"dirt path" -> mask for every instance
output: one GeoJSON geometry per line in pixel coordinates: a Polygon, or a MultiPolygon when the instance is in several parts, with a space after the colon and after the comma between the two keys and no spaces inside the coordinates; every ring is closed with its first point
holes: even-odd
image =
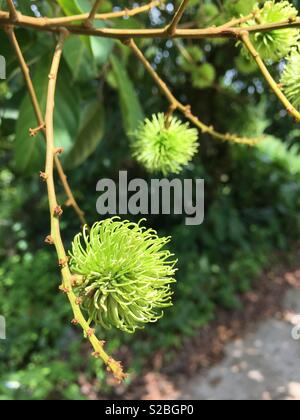
{"type": "Polygon", "coordinates": [[[182,382],[180,386],[180,398],[198,400],[300,400],[300,290],[293,289],[287,291],[283,303],[283,312],[268,320],[261,321],[242,338],[237,339],[225,345],[225,356],[222,362],[209,369],[202,371],[191,379],[182,382]],[[293,339],[292,334],[293,329],[299,336],[299,340],[293,339]],[[295,325],[299,326],[298,330],[295,325]]]}

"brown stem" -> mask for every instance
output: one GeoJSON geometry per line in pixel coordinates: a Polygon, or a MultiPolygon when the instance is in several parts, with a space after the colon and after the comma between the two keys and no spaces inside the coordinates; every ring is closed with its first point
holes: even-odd
{"type": "Polygon", "coordinates": [[[100,5],[100,3],[103,1],[101,0],[95,0],[93,7],[88,17],[84,23],[84,26],[88,28],[92,27],[93,26],[93,22],[95,19],[96,14],[98,9],[99,9],[100,5]]]}
{"type": "MultiPolygon", "coordinates": [[[[233,27],[211,27],[203,29],[184,29],[178,28],[172,36],[168,32],[168,26],[161,29],[125,29],[103,28],[88,28],[78,25],[66,24],[66,22],[59,23],[55,20],[47,18],[39,18],[28,16],[20,15],[16,23],[7,12],[0,11],[0,26],[12,24],[19,27],[26,27],[44,31],[59,33],[61,28],[65,28],[71,33],[81,35],[89,35],[107,38],[119,39],[140,38],[167,38],[174,37],[178,38],[195,39],[220,38],[231,38],[236,39],[240,38],[241,34],[245,28],[233,27]]],[[[294,28],[300,28],[300,18],[293,20],[286,20],[282,22],[272,24],[254,25],[247,28],[249,33],[268,32],[279,29],[294,28]]]]}
{"type": "Polygon", "coordinates": [[[120,363],[111,358],[105,351],[103,347],[103,342],[99,341],[95,335],[94,330],[90,328],[81,311],[78,300],[72,289],[72,277],[68,263],[68,259],[61,236],[60,225],[61,209],[57,201],[53,172],[54,166],[55,147],[54,132],[54,118],[55,96],[58,72],[60,64],[65,39],[68,34],[67,31],[62,31],[53,58],[49,78],[46,107],[45,121],[46,125],[46,143],[47,147],[46,156],[46,165],[44,173],[47,185],[50,216],[51,233],[50,238],[56,250],[63,280],[63,284],[60,289],[66,293],[70,302],[74,315],[74,321],[82,327],[86,337],[92,345],[95,351],[94,355],[102,359],[104,362],[113,373],[117,380],[122,381],[125,377],[120,363]]]}
{"type": "MultiPolygon", "coordinates": [[[[93,20],[98,21],[102,21],[122,18],[123,17],[132,17],[146,12],[159,5],[166,0],[154,0],[142,6],[136,7],[130,9],[126,9],[119,11],[115,12],[111,12],[99,14],[96,13],[93,20]]],[[[86,13],[78,15],[67,16],[56,18],[50,18],[52,19],[44,18],[46,23],[48,21],[49,26],[53,26],[60,25],[69,24],[73,22],[84,21],[89,18],[89,13],[86,13]]]]}
{"type": "MultiPolygon", "coordinates": [[[[39,128],[42,132],[46,140],[46,135],[45,124],[42,113],[33,83],[31,78],[29,69],[24,57],[21,49],[12,26],[7,26],[5,29],[12,45],[14,49],[27,86],[27,88],[32,104],[36,117],[39,128]]],[[[67,196],[69,205],[73,207],[74,210],[78,216],[82,225],[87,224],[84,213],[80,208],[76,200],[69,184],[61,163],[58,156],[56,154],[54,159],[56,168],[64,189],[67,196]]]]}
{"type": "Polygon", "coordinates": [[[157,73],[153,68],[142,52],[137,46],[135,42],[131,39],[124,43],[129,46],[135,55],[143,65],[154,81],[162,93],[167,99],[173,111],[178,110],[189,120],[197,127],[199,128],[202,133],[208,133],[213,137],[219,140],[226,141],[243,144],[252,145],[256,144],[262,139],[257,139],[242,137],[235,135],[227,133],[228,134],[222,134],[215,130],[213,126],[209,126],[202,122],[199,118],[192,114],[190,106],[182,104],[173,94],[164,81],[160,77],[157,73]]]}
{"type": "Polygon", "coordinates": [[[15,22],[18,21],[19,16],[15,6],[13,0],[6,0],[9,9],[10,15],[10,17],[14,23],[15,22]]]}
{"type": "Polygon", "coordinates": [[[256,62],[262,74],[269,85],[275,94],[290,114],[295,118],[297,122],[300,122],[300,114],[297,110],[291,103],[281,90],[279,86],[273,78],[261,57],[251,41],[249,34],[249,32],[244,30],[241,34],[241,38],[245,46],[249,52],[256,62]]]}
{"type": "Polygon", "coordinates": [[[228,22],[218,27],[223,29],[227,28],[230,28],[235,27],[247,22],[252,19],[254,18],[257,13],[258,12],[252,12],[252,13],[246,16],[244,16],[240,18],[235,18],[228,22]]]}
{"type": "Polygon", "coordinates": [[[172,20],[170,24],[168,25],[166,30],[169,35],[173,36],[176,32],[177,26],[179,23],[188,5],[189,1],[190,0],[182,0],[182,1],[172,20]]]}

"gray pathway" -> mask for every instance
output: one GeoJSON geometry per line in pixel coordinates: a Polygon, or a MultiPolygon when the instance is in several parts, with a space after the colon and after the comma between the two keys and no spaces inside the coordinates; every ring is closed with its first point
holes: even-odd
{"type": "Polygon", "coordinates": [[[223,361],[214,367],[202,372],[187,383],[182,384],[181,391],[181,398],[200,400],[300,400],[300,290],[290,290],[287,294],[284,301],[285,316],[283,320],[274,318],[258,324],[255,330],[248,332],[245,337],[228,344],[225,350],[226,355],[223,361]],[[296,334],[293,339],[292,334],[293,328],[296,334]],[[299,333],[299,340],[294,339],[299,333]]]}

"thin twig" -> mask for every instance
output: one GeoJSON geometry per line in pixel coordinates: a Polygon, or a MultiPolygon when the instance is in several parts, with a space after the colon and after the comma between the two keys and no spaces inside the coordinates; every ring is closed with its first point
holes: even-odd
{"type": "MultiPolygon", "coordinates": [[[[131,9],[126,9],[118,11],[99,14],[95,14],[93,20],[98,21],[103,21],[117,19],[125,17],[131,17],[147,12],[153,8],[158,6],[166,0],[154,0],[143,6],[135,7],[131,9]]],[[[89,18],[89,13],[84,14],[48,19],[46,18],[49,24],[49,25],[53,26],[75,22],[80,21],[84,21],[89,18]]]]}
{"type": "Polygon", "coordinates": [[[202,122],[199,118],[192,114],[190,106],[187,106],[178,101],[166,84],[160,77],[157,73],[153,68],[142,52],[137,46],[135,42],[131,39],[124,43],[129,46],[135,55],[143,65],[163,94],[167,99],[173,112],[176,110],[180,111],[181,113],[197,127],[199,128],[202,133],[208,133],[213,137],[219,140],[242,144],[253,145],[257,144],[261,139],[255,139],[243,137],[227,133],[223,134],[215,130],[213,126],[209,126],[202,122]]]}
{"type": "Polygon", "coordinates": [[[49,80],[47,97],[45,121],[46,125],[46,141],[47,147],[46,158],[45,177],[47,185],[50,215],[51,233],[49,240],[55,246],[62,275],[63,281],[61,288],[67,295],[73,310],[74,316],[74,323],[79,324],[95,350],[94,356],[101,358],[114,375],[119,381],[123,380],[125,376],[120,363],[111,358],[105,351],[103,347],[103,342],[99,341],[95,335],[94,330],[90,328],[81,311],[78,300],[72,289],[72,276],[69,268],[67,255],[63,243],[60,230],[60,222],[61,210],[57,200],[53,174],[55,150],[54,129],[54,114],[56,85],[59,67],[62,55],[64,42],[67,35],[67,31],[62,31],[54,55],[49,76],[49,80]]]}
{"type": "Polygon", "coordinates": [[[297,122],[300,122],[300,114],[297,110],[291,103],[281,90],[279,86],[273,78],[261,57],[251,41],[248,30],[241,33],[241,38],[245,46],[249,52],[256,62],[262,74],[269,85],[275,94],[279,99],[290,114],[295,118],[297,122]]]}
{"type": "MultiPolygon", "coordinates": [[[[172,37],[177,38],[196,39],[219,38],[227,38],[236,39],[240,38],[241,34],[245,29],[240,27],[212,27],[201,29],[187,29],[177,28],[173,36],[167,32],[168,26],[160,29],[126,29],[104,28],[86,28],[81,25],[72,25],[65,22],[59,23],[55,20],[47,18],[38,18],[24,15],[20,15],[16,23],[7,12],[0,11],[0,26],[5,26],[11,24],[19,27],[32,28],[38,30],[59,33],[61,28],[66,28],[71,34],[86,35],[90,35],[99,37],[117,39],[154,38],[158,38],[163,39],[172,37]]],[[[292,19],[272,24],[262,24],[250,26],[246,29],[249,33],[268,32],[280,29],[295,28],[300,28],[300,19],[292,19]]]]}
{"type": "Polygon", "coordinates": [[[173,35],[176,33],[177,26],[179,23],[188,5],[189,1],[190,0],[182,0],[182,1],[171,22],[167,27],[167,30],[168,34],[172,36],[173,35]]]}
{"type": "Polygon", "coordinates": [[[100,2],[101,4],[102,0],[95,0],[94,6],[93,7],[87,19],[86,20],[85,19],[84,26],[89,28],[93,26],[93,22],[95,18],[97,12],[100,6],[100,2]]]}
{"type": "MultiPolygon", "coordinates": [[[[46,140],[46,135],[45,124],[42,113],[33,83],[31,78],[29,69],[24,57],[18,41],[12,26],[9,26],[5,28],[8,36],[13,47],[15,51],[21,69],[24,77],[27,88],[32,104],[37,121],[39,130],[35,131],[42,131],[42,132],[46,140]]],[[[84,213],[80,208],[76,200],[68,182],[61,163],[58,156],[56,154],[55,159],[55,165],[59,176],[66,194],[68,198],[68,204],[73,207],[74,210],[78,216],[82,225],[87,224],[84,213]]]]}
{"type": "Polygon", "coordinates": [[[18,19],[19,16],[15,6],[13,0],[6,0],[9,9],[10,17],[14,23],[15,22],[19,20],[18,19]]]}
{"type": "Polygon", "coordinates": [[[235,18],[226,23],[219,26],[218,25],[219,30],[221,28],[230,28],[238,26],[244,23],[246,23],[250,20],[254,18],[257,13],[258,12],[252,12],[252,13],[246,16],[244,16],[240,18],[235,18]]]}

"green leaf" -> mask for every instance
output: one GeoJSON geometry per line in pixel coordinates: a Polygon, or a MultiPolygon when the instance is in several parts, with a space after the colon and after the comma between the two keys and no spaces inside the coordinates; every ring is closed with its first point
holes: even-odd
{"type": "Polygon", "coordinates": [[[105,128],[105,110],[103,104],[98,100],[93,100],[92,102],[88,103],[83,111],[79,132],[74,145],[65,163],[68,168],[73,168],[81,164],[93,153],[104,136],[105,128]]]}
{"type": "Polygon", "coordinates": [[[76,3],[78,7],[81,11],[83,13],[89,13],[91,10],[95,2],[94,0],[75,0],[76,3]]]}
{"type": "MultiPolygon", "coordinates": [[[[97,77],[99,71],[99,67],[106,63],[114,45],[114,41],[109,39],[94,37],[89,37],[81,36],[79,37],[71,37],[66,41],[64,49],[64,55],[72,73],[75,81],[87,81],[97,77]]],[[[89,12],[93,6],[93,2],[87,0],[75,1],[72,5],[62,0],[58,0],[64,12],[68,15],[71,14],[77,14],[89,12]]],[[[102,28],[106,26],[105,22],[95,21],[94,26],[98,28],[102,28]]]]}
{"type": "Polygon", "coordinates": [[[66,0],[57,0],[57,1],[63,10],[66,15],[78,14],[85,13],[89,13],[91,10],[94,4],[94,0],[72,0],[74,1],[66,0]]]}
{"type": "Polygon", "coordinates": [[[66,41],[64,49],[64,56],[73,75],[73,80],[85,82],[98,77],[100,67],[106,63],[113,47],[113,41],[104,39],[92,37],[88,38],[81,36],[79,37],[71,37],[66,41]]]}
{"type": "Polygon", "coordinates": [[[122,114],[124,128],[127,133],[132,133],[136,130],[140,123],[144,118],[144,114],[133,84],[130,79],[127,72],[126,68],[120,60],[116,56],[112,56],[110,60],[111,61],[114,77],[117,84],[119,95],[120,106],[122,114]]]}
{"type": "Polygon", "coordinates": [[[95,62],[97,66],[101,66],[106,63],[112,51],[115,42],[109,39],[93,37],[90,37],[89,39],[91,51],[93,55],[95,62]]]}
{"type": "Polygon", "coordinates": [[[75,1],[65,0],[57,0],[57,2],[60,6],[66,15],[74,15],[82,13],[82,12],[79,7],[76,0],[75,1]]]}
{"type": "Polygon", "coordinates": [[[96,77],[97,73],[93,55],[90,46],[85,37],[79,37],[69,37],[65,43],[64,52],[64,56],[69,68],[73,75],[73,80],[78,81],[87,81],[92,79],[96,77]]]}
{"type": "MultiPolygon", "coordinates": [[[[58,79],[55,103],[54,126],[56,146],[64,148],[66,155],[71,149],[78,129],[79,113],[79,100],[78,93],[71,83],[71,76],[67,67],[62,65],[58,79]]],[[[29,137],[29,129],[37,126],[36,118],[28,94],[21,103],[19,116],[16,128],[16,140],[15,159],[16,169],[21,172],[31,172],[40,170],[44,164],[45,146],[41,132],[36,138],[29,137]]],[[[51,57],[47,56],[41,59],[33,79],[34,84],[42,111],[45,112],[48,82],[48,75],[51,61],[51,57]]]]}

